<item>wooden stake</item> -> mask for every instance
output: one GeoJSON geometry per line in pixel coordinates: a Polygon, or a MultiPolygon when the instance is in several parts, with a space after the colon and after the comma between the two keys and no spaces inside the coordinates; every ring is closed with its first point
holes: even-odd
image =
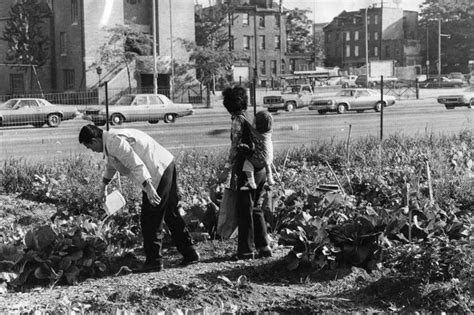
{"type": "Polygon", "coordinates": [[[427,160],[426,162],[426,169],[428,182],[429,192],[430,205],[432,205],[434,204],[434,200],[433,193],[431,177],[429,164],[427,160]]]}

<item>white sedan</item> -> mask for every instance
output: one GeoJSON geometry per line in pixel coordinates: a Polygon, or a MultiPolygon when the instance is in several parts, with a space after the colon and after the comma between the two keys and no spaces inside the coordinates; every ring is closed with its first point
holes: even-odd
{"type": "Polygon", "coordinates": [[[453,109],[456,107],[463,107],[465,106],[469,108],[474,108],[474,86],[470,86],[463,91],[455,94],[445,95],[440,95],[437,99],[438,103],[445,105],[446,109],[453,109]]]}
{"type": "MultiPolygon", "coordinates": [[[[120,125],[126,122],[147,121],[150,123],[158,123],[161,119],[166,123],[171,123],[175,122],[176,118],[193,114],[192,104],[183,104],[173,103],[167,96],[160,94],[128,94],[122,96],[115,105],[109,106],[109,122],[113,125],[120,125]]],[[[104,105],[99,108],[92,108],[86,109],[83,118],[92,122],[96,125],[101,126],[106,124],[106,110],[104,105]]]]}
{"type": "Polygon", "coordinates": [[[374,110],[378,112],[381,111],[382,107],[386,107],[395,104],[395,97],[388,95],[383,95],[383,102],[380,98],[380,94],[373,90],[360,88],[355,88],[351,89],[343,89],[333,96],[313,98],[309,106],[309,110],[317,110],[319,114],[324,114],[328,112],[336,112],[341,114],[347,111],[351,111],[364,112],[364,110],[374,110]]]}

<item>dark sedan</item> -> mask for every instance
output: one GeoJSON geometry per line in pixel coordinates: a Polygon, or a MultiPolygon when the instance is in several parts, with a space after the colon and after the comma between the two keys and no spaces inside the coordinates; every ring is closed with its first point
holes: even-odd
{"type": "Polygon", "coordinates": [[[442,77],[440,78],[429,78],[425,81],[421,82],[419,85],[420,88],[455,88],[462,87],[466,85],[463,81],[456,79],[450,79],[446,77],[442,77]]]}

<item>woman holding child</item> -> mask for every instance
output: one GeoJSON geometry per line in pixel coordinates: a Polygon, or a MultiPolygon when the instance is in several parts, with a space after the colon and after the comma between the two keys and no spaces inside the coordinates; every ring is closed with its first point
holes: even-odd
{"type": "MultiPolygon", "coordinates": [[[[262,197],[267,179],[266,167],[261,165],[252,166],[253,183],[249,184],[249,178],[244,170],[244,164],[247,158],[253,154],[255,147],[252,141],[251,131],[249,126],[251,119],[250,115],[247,111],[248,103],[248,98],[246,89],[239,86],[226,88],[222,93],[223,97],[223,104],[232,117],[231,130],[231,145],[229,155],[229,159],[225,166],[230,169],[231,175],[230,188],[237,193],[236,206],[238,213],[238,243],[237,254],[233,257],[236,259],[251,259],[256,257],[255,248],[259,257],[270,257],[272,253],[268,245],[266,225],[263,212],[261,207],[257,206],[259,199],[262,197]]],[[[261,115],[264,119],[269,117],[265,115],[261,115]]]]}

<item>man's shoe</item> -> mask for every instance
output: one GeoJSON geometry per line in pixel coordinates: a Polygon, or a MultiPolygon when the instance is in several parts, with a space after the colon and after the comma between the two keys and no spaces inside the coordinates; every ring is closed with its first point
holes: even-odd
{"type": "Polygon", "coordinates": [[[163,263],[160,259],[159,261],[146,261],[142,266],[138,268],[133,270],[133,273],[143,273],[160,272],[163,268],[163,263]]]}
{"type": "Polygon", "coordinates": [[[229,258],[233,261],[246,260],[255,259],[255,253],[253,252],[249,253],[238,253],[230,257],[232,258],[229,258]]]}
{"type": "Polygon", "coordinates": [[[199,253],[197,251],[193,250],[191,251],[189,251],[183,258],[179,265],[183,267],[186,266],[193,264],[195,264],[199,261],[200,257],[199,253]]]}

